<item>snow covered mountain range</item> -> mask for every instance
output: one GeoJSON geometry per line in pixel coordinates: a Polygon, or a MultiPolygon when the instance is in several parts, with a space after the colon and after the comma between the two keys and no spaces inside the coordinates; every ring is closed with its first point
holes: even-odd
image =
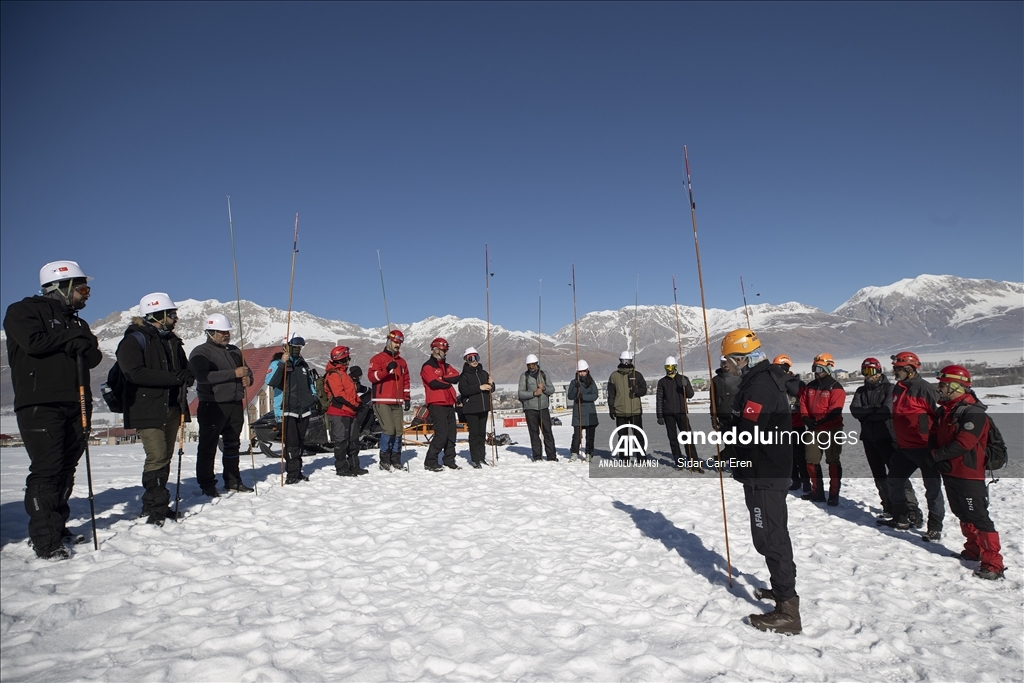
{"type": "MultiPolygon", "coordinates": [[[[1024,349],[1024,283],[969,279],[952,276],[920,275],[883,287],[865,287],[831,313],[796,302],[750,305],[751,323],[770,353],[788,353],[799,365],[825,350],[838,357],[873,355],[883,357],[905,347],[921,352],[966,351],[977,349],[1024,349]]],[[[616,367],[618,352],[631,347],[635,324],[638,369],[656,378],[666,355],[678,355],[675,307],[647,305],[587,313],[578,320],[580,355],[589,361],[596,377],[605,377],[616,367]]],[[[576,360],[574,327],[571,323],[550,336],[512,330],[491,324],[491,369],[498,383],[516,382],[526,354],[540,352],[543,366],[558,380],[570,379],[576,360]]],[[[385,328],[364,328],[348,322],[323,319],[304,312],[292,312],[291,329],[307,339],[306,358],[322,368],[331,347],[340,342],[351,347],[356,364],[364,366],[382,346],[385,328]]],[[[452,359],[460,366],[462,349],[474,345],[486,356],[486,323],[482,319],[442,316],[411,323],[394,323],[406,334],[405,355],[415,373],[427,355],[431,339],[442,335],[452,344],[452,359]]],[[[284,338],[288,313],[243,300],[240,308],[246,347],[275,345],[284,338]]],[[[699,374],[707,366],[701,308],[680,305],[677,312],[685,365],[689,374],[699,374]]],[[[203,341],[202,320],[209,313],[218,312],[237,322],[238,308],[235,302],[185,300],[179,303],[179,333],[190,349],[203,341]]],[[[91,324],[108,359],[93,375],[95,385],[102,381],[124,331],[136,311],[115,312],[91,324]]],[[[713,356],[723,334],[746,324],[744,309],[707,309],[713,356]]],[[[5,351],[2,372],[2,405],[9,406],[12,402],[5,351]]]]}

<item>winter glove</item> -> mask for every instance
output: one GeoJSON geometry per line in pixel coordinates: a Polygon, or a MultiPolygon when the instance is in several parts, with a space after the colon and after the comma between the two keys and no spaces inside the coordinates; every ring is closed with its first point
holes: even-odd
{"type": "Polygon", "coordinates": [[[392,373],[398,366],[396,361],[390,361],[386,367],[386,370],[390,373],[392,373]]]}
{"type": "Polygon", "coordinates": [[[409,411],[411,408],[411,400],[407,399],[404,402],[403,407],[405,411],[409,411]]]}
{"type": "Polygon", "coordinates": [[[95,346],[93,342],[88,338],[78,337],[65,343],[64,349],[69,355],[76,356],[81,356],[92,350],[95,346]]]}
{"type": "Polygon", "coordinates": [[[186,386],[191,386],[195,380],[195,375],[191,370],[185,369],[187,370],[180,370],[175,373],[176,382],[180,384],[186,384],[186,386]]]}
{"type": "Polygon", "coordinates": [[[613,408],[610,408],[609,410],[609,414],[612,419],[616,419],[616,414],[613,408]]]}
{"type": "Polygon", "coordinates": [[[665,423],[665,421],[663,417],[658,417],[657,420],[658,425],[662,425],[662,427],[665,423]]]}
{"type": "Polygon", "coordinates": [[[944,460],[935,462],[935,469],[941,473],[947,474],[951,473],[953,468],[952,463],[948,460],[944,460]]]}

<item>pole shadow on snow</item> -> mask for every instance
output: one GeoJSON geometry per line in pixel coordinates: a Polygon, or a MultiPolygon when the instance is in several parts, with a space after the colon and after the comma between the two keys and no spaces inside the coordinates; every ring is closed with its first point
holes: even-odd
{"type": "MultiPolygon", "coordinates": [[[[699,536],[677,527],[661,513],[634,507],[617,500],[611,504],[616,508],[630,515],[634,523],[643,535],[660,542],[669,550],[676,552],[693,572],[707,579],[710,584],[727,587],[727,563],[725,558],[718,553],[705,547],[699,536]]],[[[757,606],[763,606],[761,602],[756,601],[748,591],[735,582],[729,592],[757,606]]],[[[735,578],[743,577],[750,586],[759,586],[765,584],[755,576],[742,572],[733,566],[731,575],[735,578]]]]}

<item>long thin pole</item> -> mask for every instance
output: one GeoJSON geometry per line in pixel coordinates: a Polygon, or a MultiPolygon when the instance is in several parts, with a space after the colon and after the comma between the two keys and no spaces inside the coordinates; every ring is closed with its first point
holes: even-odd
{"type": "MultiPolygon", "coordinates": [[[[238,323],[238,343],[241,359],[242,367],[246,367],[244,352],[244,340],[240,302],[240,293],[235,244],[233,232],[233,224],[230,199],[228,194],[227,203],[234,275],[236,291],[236,303],[238,323]]],[[[254,494],[258,496],[257,476],[251,438],[249,438],[248,452],[251,458],[254,494]]],[[[243,415],[248,411],[246,388],[243,384],[243,395],[242,399],[243,415]]]]}
{"type": "Polygon", "coordinates": [[[290,359],[290,342],[291,338],[290,323],[292,306],[296,256],[298,252],[297,245],[299,214],[296,212],[293,237],[293,245],[289,291],[289,299],[286,323],[286,331],[284,348],[285,356],[282,360],[284,367],[284,375],[282,383],[282,410],[281,433],[281,486],[285,486],[285,411],[287,407],[287,387],[288,379],[287,364],[290,359]]]}
{"type": "MultiPolygon", "coordinates": [[[[632,382],[631,393],[635,392],[636,380],[636,365],[638,322],[638,304],[639,282],[639,273],[637,279],[635,299],[633,340],[632,382]]],[[[641,414],[642,412],[642,403],[641,405],[641,414]]]]}
{"type": "Polygon", "coordinates": [[[377,251],[379,271],[382,291],[383,300],[385,311],[387,325],[386,336],[391,333],[391,327],[386,296],[380,252],[379,248],[377,251]]]}
{"type": "Polygon", "coordinates": [[[494,274],[490,272],[489,251],[489,247],[485,242],[485,296],[487,335],[486,339],[487,353],[487,369],[489,381],[491,384],[489,417],[490,417],[492,441],[492,454],[491,467],[496,467],[498,458],[496,442],[497,438],[494,411],[494,398],[495,394],[491,371],[491,344],[490,321],[489,298],[489,279],[494,274]]]}
{"type": "Polygon", "coordinates": [[[541,339],[541,324],[542,302],[542,278],[539,281],[538,310],[538,358],[541,351],[542,346],[541,339]]]}
{"type": "Polygon", "coordinates": [[[87,382],[84,355],[78,354],[77,361],[79,380],[78,384],[81,421],[85,446],[85,453],[88,489],[88,493],[94,549],[98,551],[98,541],[94,502],[94,496],[91,469],[91,463],[89,445],[90,430],[85,395],[85,387],[87,382]]]}
{"type": "MultiPolygon", "coordinates": [[[[181,521],[179,512],[181,476],[182,462],[184,451],[184,433],[185,415],[183,410],[181,413],[179,425],[179,440],[177,474],[177,479],[175,497],[175,519],[177,523],[181,521]]],[[[187,386],[183,384],[179,390],[183,392],[187,390],[187,386]]]]}
{"type": "Polygon", "coordinates": [[[740,275],[741,290],[744,307],[746,318],[747,325],[748,329],[751,329],[750,315],[745,294],[745,289],[743,279],[740,275]]]}
{"type": "MultiPolygon", "coordinates": [[[[675,318],[677,337],[678,354],[679,370],[680,374],[684,374],[683,369],[683,359],[681,337],[681,332],[679,314],[679,307],[677,297],[677,289],[675,279],[673,274],[672,279],[675,318]]],[[[685,392],[684,394],[684,402],[685,400],[685,392]]]]}
{"type": "MultiPolygon", "coordinates": [[[[691,212],[698,275],[701,297],[709,378],[709,383],[711,395],[711,409],[716,429],[718,425],[718,416],[715,404],[714,385],[711,380],[714,375],[711,362],[709,330],[703,284],[695,208],[688,159],[687,148],[684,144],[684,159],[687,187],[691,212]]],[[[728,583],[730,588],[732,587],[731,567],[731,558],[729,544],[728,529],[724,491],[724,481],[722,468],[718,467],[718,471],[720,483],[720,488],[727,560],[728,583]]],[[[716,443],[716,453],[720,461],[720,447],[716,443]]]]}
{"type": "Polygon", "coordinates": [[[571,283],[573,294],[574,326],[576,369],[574,382],[576,382],[578,419],[577,442],[579,450],[577,454],[581,462],[585,461],[582,454],[584,450],[583,443],[583,415],[582,386],[579,374],[579,348],[578,331],[577,300],[574,264],[572,264],[571,275],[572,273],[572,279],[571,283]]]}

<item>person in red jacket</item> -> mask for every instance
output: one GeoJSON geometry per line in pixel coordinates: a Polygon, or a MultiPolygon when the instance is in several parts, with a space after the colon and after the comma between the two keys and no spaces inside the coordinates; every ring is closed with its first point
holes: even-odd
{"type": "Polygon", "coordinates": [[[425,458],[425,469],[433,472],[444,471],[438,463],[437,456],[443,450],[443,466],[452,469],[462,469],[456,463],[455,443],[457,431],[455,408],[457,393],[453,385],[459,383],[460,373],[445,360],[449,345],[445,339],[438,337],[431,342],[431,357],[422,365],[421,376],[425,391],[425,400],[432,423],[433,433],[425,458]]]}
{"type": "Polygon", "coordinates": [[[827,505],[838,506],[842,472],[840,457],[842,446],[835,437],[843,428],[842,410],[845,403],[845,391],[841,384],[832,377],[834,359],[829,353],[822,353],[815,357],[811,368],[815,378],[800,391],[801,421],[816,438],[804,448],[807,470],[812,483],[812,492],[802,498],[816,502],[825,501],[821,460],[824,455],[829,471],[829,489],[827,505]]]}
{"type": "Polygon", "coordinates": [[[354,381],[348,374],[348,366],[350,362],[350,349],[345,346],[338,346],[332,349],[324,378],[324,389],[330,400],[326,413],[329,422],[335,457],[336,475],[341,476],[354,476],[369,473],[359,464],[359,429],[354,423],[361,404],[354,381]]]}
{"type": "Polygon", "coordinates": [[[904,351],[891,357],[894,376],[897,381],[893,389],[892,418],[897,447],[891,458],[888,478],[889,494],[893,518],[882,522],[883,525],[905,530],[911,527],[905,490],[906,484],[913,472],[920,468],[925,487],[928,510],[927,530],[924,538],[933,541],[940,540],[945,509],[941,486],[941,478],[930,456],[928,441],[930,430],[936,414],[938,394],[934,386],[928,383],[918,372],[921,362],[915,353],[904,351]]]}
{"type": "Polygon", "coordinates": [[[959,555],[962,559],[981,562],[980,569],[974,572],[975,577],[991,580],[1003,578],[1005,569],[1000,551],[999,536],[988,513],[988,490],[985,483],[986,453],[990,427],[984,406],[971,389],[971,374],[963,366],[951,365],[939,370],[939,408],[929,434],[930,454],[942,476],[951,511],[959,518],[961,531],[966,539],[963,550],[959,555]]]}
{"type": "Polygon", "coordinates": [[[403,333],[396,329],[389,332],[384,350],[372,357],[368,369],[367,376],[371,384],[373,409],[382,429],[380,441],[379,468],[383,470],[403,470],[401,452],[404,423],[404,410],[409,410],[411,406],[409,369],[405,359],[400,356],[400,348],[405,339],[403,333]]]}

